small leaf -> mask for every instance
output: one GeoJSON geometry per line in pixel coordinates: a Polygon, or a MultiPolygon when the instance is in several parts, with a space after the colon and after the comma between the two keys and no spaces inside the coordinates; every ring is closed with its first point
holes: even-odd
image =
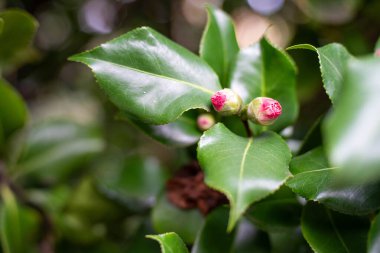
{"type": "Polygon", "coordinates": [[[176,233],[170,232],[171,233],[167,233],[158,235],[147,235],[146,237],[157,241],[160,245],[161,249],[161,253],[188,253],[186,246],[182,240],[176,233]]]}
{"type": "Polygon", "coordinates": [[[198,159],[205,174],[205,181],[207,185],[225,194],[229,200],[231,207],[228,227],[228,231],[231,231],[240,217],[248,207],[251,204],[265,197],[279,188],[289,175],[288,166],[291,155],[288,147],[281,137],[272,132],[267,132],[260,136],[253,138],[244,138],[236,135],[228,130],[223,124],[219,123],[204,133],[199,143],[198,150],[198,159]]]}
{"type": "Polygon", "coordinates": [[[314,51],[318,54],[320,68],[325,89],[331,101],[335,104],[339,96],[340,95],[344,72],[347,62],[352,57],[349,53],[344,46],[336,43],[332,43],[322,47],[317,48],[309,44],[305,44],[295,45],[288,48],[288,50],[293,49],[306,49],[314,51]]]}
{"type": "Polygon", "coordinates": [[[0,34],[0,68],[19,60],[19,55],[26,51],[29,47],[34,37],[38,24],[35,18],[26,12],[21,10],[12,9],[0,12],[0,17],[3,21],[3,28],[0,34]]]}
{"type": "Polygon", "coordinates": [[[350,216],[337,213],[330,210],[321,205],[313,203],[308,203],[304,209],[302,217],[302,232],[305,238],[315,252],[322,253],[329,253],[366,252],[366,244],[367,232],[369,228],[369,221],[364,217],[350,216]]]}
{"type": "Polygon", "coordinates": [[[269,129],[277,131],[293,123],[298,114],[298,106],[295,87],[296,81],[296,69],[294,63],[286,53],[274,47],[264,38],[257,43],[240,51],[236,58],[236,62],[233,64],[229,80],[230,87],[242,97],[244,103],[247,104],[256,97],[269,97],[279,101],[282,107],[282,114],[277,120],[269,129]]]}
{"type": "Polygon", "coordinates": [[[295,176],[287,181],[286,185],[290,187],[293,191],[309,200],[317,201],[324,204],[331,209],[344,213],[354,215],[362,215],[371,213],[380,207],[380,200],[378,197],[380,193],[380,184],[378,183],[357,185],[353,184],[341,185],[336,185],[334,178],[336,174],[344,172],[344,170],[336,168],[330,168],[328,164],[322,148],[317,148],[293,159],[290,165],[290,170],[295,176]]]}
{"type": "Polygon", "coordinates": [[[376,253],[380,252],[380,214],[378,214],[372,222],[368,237],[368,253],[376,253]]]}
{"type": "Polygon", "coordinates": [[[227,226],[228,217],[229,213],[227,208],[223,207],[220,207],[208,215],[202,228],[199,233],[195,242],[192,249],[191,253],[210,253],[231,252],[232,247],[234,242],[235,231],[228,233],[226,232],[227,226]]]}
{"type": "Polygon", "coordinates": [[[11,135],[15,131],[20,128],[24,126],[27,119],[27,108],[24,101],[16,90],[9,84],[4,80],[0,78],[0,123],[3,129],[3,133],[5,138],[11,135]]]}
{"type": "Polygon", "coordinates": [[[236,38],[234,26],[230,17],[224,12],[209,5],[207,8],[208,17],[208,21],[201,40],[200,49],[200,55],[214,70],[218,75],[224,88],[227,86],[228,77],[230,66],[232,62],[239,50],[238,44],[236,38]]]}
{"type": "Polygon", "coordinates": [[[208,110],[210,105],[210,97],[216,91],[221,89],[218,78],[211,68],[195,55],[150,28],[139,28],[117,38],[94,49],[71,57],[70,60],[84,63],[92,69],[101,87],[115,105],[121,110],[129,114],[134,118],[149,124],[165,124],[174,121],[187,110],[197,108],[208,110]]]}
{"type": "Polygon", "coordinates": [[[192,244],[195,240],[196,236],[202,225],[203,219],[201,213],[197,209],[193,209],[189,210],[181,209],[175,206],[168,201],[166,195],[162,195],[153,209],[151,216],[154,229],[159,233],[166,233],[171,231],[176,233],[180,235],[186,243],[192,244]]]}
{"type": "Polygon", "coordinates": [[[380,118],[378,115],[380,87],[379,83],[380,77],[380,58],[369,57],[362,59],[351,59],[348,64],[341,97],[334,110],[324,122],[323,127],[323,134],[326,146],[327,155],[332,165],[344,168],[344,173],[342,173],[335,179],[339,182],[344,181],[348,181],[356,183],[375,181],[380,179],[380,173],[379,169],[380,161],[380,118]]]}

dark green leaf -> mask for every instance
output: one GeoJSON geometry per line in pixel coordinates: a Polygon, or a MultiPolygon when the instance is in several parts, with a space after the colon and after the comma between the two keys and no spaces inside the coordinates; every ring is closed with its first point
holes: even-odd
{"type": "Polygon", "coordinates": [[[336,43],[332,43],[322,47],[318,48],[308,44],[302,44],[289,47],[288,49],[306,49],[314,51],[318,54],[319,61],[322,78],[326,92],[333,103],[335,104],[340,94],[343,78],[344,72],[347,62],[352,56],[348,52],[345,47],[341,45],[336,43]]]}
{"type": "Polygon", "coordinates": [[[218,78],[211,68],[195,55],[150,28],[139,28],[115,39],[94,49],[71,57],[70,60],[84,63],[92,69],[101,87],[117,107],[139,120],[151,124],[164,124],[174,121],[185,111],[196,108],[209,109],[211,95],[216,91],[221,89],[218,78]]]}
{"type": "Polygon", "coordinates": [[[24,149],[13,172],[15,176],[28,175],[27,180],[35,177],[46,183],[50,183],[65,179],[72,172],[85,163],[88,159],[101,152],[105,146],[99,129],[95,127],[82,125],[68,121],[53,121],[45,122],[32,126],[28,133],[24,149]]]}
{"type": "Polygon", "coordinates": [[[328,207],[337,211],[354,215],[361,215],[370,213],[379,208],[380,208],[380,200],[378,197],[380,193],[380,184],[376,183],[359,185],[336,185],[334,179],[336,174],[344,172],[344,170],[329,167],[323,151],[320,147],[293,159],[290,165],[290,170],[295,176],[287,181],[287,184],[293,191],[309,200],[317,201],[324,204],[328,207]]]}
{"type": "Polygon", "coordinates": [[[235,240],[233,253],[270,253],[271,247],[269,239],[268,234],[254,227],[250,222],[243,218],[239,223],[235,240]]]}
{"type": "Polygon", "coordinates": [[[380,118],[378,115],[380,87],[379,83],[380,77],[380,59],[371,57],[359,60],[351,59],[348,64],[341,97],[335,109],[325,121],[323,127],[323,133],[327,150],[327,155],[332,165],[344,168],[344,173],[342,173],[336,178],[337,182],[346,180],[357,183],[377,180],[380,179],[380,172],[379,168],[380,162],[380,118]]]}
{"type": "Polygon", "coordinates": [[[302,220],[302,232],[305,238],[315,252],[322,253],[329,253],[366,252],[366,248],[367,232],[369,228],[369,222],[365,217],[349,216],[334,212],[321,205],[314,203],[308,203],[303,211],[302,220]]]}
{"type": "Polygon", "coordinates": [[[196,209],[189,210],[181,209],[175,206],[168,201],[166,196],[162,195],[158,202],[153,209],[152,214],[152,222],[155,229],[158,233],[166,233],[171,231],[177,233],[185,242],[190,244],[194,242],[197,234],[201,227],[203,222],[203,218],[200,212],[196,209]]]}
{"type": "Polygon", "coordinates": [[[310,128],[307,133],[297,153],[299,155],[318,147],[322,145],[322,132],[321,128],[322,122],[322,117],[321,115],[314,123],[310,128]]]}
{"type": "Polygon", "coordinates": [[[149,235],[146,237],[157,241],[158,241],[160,245],[161,249],[161,253],[188,253],[186,246],[182,240],[176,233],[170,232],[171,233],[167,233],[158,235],[149,235]]]}
{"type": "Polygon", "coordinates": [[[20,59],[16,59],[27,50],[32,41],[36,31],[38,24],[34,17],[33,17],[26,12],[21,10],[17,10],[13,9],[0,12],[0,17],[4,23],[2,31],[0,34],[0,68],[2,68],[6,65],[14,62],[20,59]]]}
{"type": "Polygon", "coordinates": [[[0,20],[0,36],[3,30],[4,25],[4,21],[1,17],[0,20]]]}
{"type": "Polygon", "coordinates": [[[288,166],[291,155],[288,147],[281,137],[272,132],[267,132],[260,136],[253,138],[244,138],[236,135],[228,130],[223,124],[219,123],[204,133],[199,143],[198,150],[198,159],[205,173],[205,181],[207,185],[225,194],[229,200],[231,205],[230,215],[228,227],[228,231],[231,231],[240,217],[248,207],[252,203],[257,201],[272,193],[280,187],[289,175],[288,166]]]}
{"type": "Polygon", "coordinates": [[[214,70],[218,75],[224,88],[227,86],[229,70],[231,64],[239,50],[238,44],[237,44],[234,26],[232,21],[226,13],[211,6],[208,6],[207,10],[208,14],[208,21],[201,40],[200,49],[200,55],[214,70]]]}
{"type": "Polygon", "coordinates": [[[229,233],[226,232],[229,212],[227,208],[221,207],[208,214],[208,215],[202,228],[199,233],[192,249],[191,253],[210,253],[231,252],[234,240],[235,234],[235,229],[233,232],[229,233]]]}
{"type": "Polygon", "coordinates": [[[286,53],[274,47],[264,38],[257,43],[240,51],[237,57],[236,61],[233,65],[229,83],[231,88],[238,93],[246,104],[256,97],[270,97],[279,101],[283,109],[282,114],[276,122],[269,129],[277,131],[293,123],[298,114],[298,106],[295,87],[296,81],[296,69],[294,63],[286,53]]]}
{"type": "Polygon", "coordinates": [[[0,110],[0,123],[3,129],[3,133],[5,138],[10,135],[16,130],[24,126],[27,118],[27,108],[23,100],[16,90],[9,84],[4,80],[0,78],[0,108],[7,108],[0,110]]]}
{"type": "Polygon", "coordinates": [[[378,214],[372,222],[368,237],[368,253],[376,253],[380,252],[380,214],[378,214]]]}
{"type": "Polygon", "coordinates": [[[285,229],[281,231],[275,232],[270,232],[269,234],[271,245],[271,253],[311,253],[313,252],[303,237],[300,228],[291,228],[285,229]]]}

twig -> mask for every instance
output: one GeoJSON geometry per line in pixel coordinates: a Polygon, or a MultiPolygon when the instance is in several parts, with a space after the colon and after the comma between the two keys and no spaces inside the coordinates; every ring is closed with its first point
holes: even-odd
{"type": "Polygon", "coordinates": [[[242,120],[242,122],[246,131],[247,135],[248,138],[252,137],[252,133],[247,120],[242,120]]]}

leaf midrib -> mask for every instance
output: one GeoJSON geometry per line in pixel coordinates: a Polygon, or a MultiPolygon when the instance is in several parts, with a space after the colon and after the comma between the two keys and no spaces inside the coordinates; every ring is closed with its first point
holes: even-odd
{"type": "Polygon", "coordinates": [[[150,76],[153,76],[159,78],[182,83],[186,85],[194,88],[204,92],[205,93],[213,95],[215,92],[202,86],[198,84],[191,83],[186,81],[165,76],[153,73],[138,69],[123,65],[109,61],[104,60],[90,57],[82,57],[84,56],[76,58],[75,56],[73,59],[74,60],[78,59],[78,62],[80,58],[96,61],[100,62],[104,62],[117,66],[131,70],[137,72],[150,76]]]}
{"type": "Polygon", "coordinates": [[[337,236],[343,247],[347,253],[351,253],[350,252],[342,237],[337,228],[333,219],[330,211],[326,208],[325,209],[325,210],[327,214],[329,220],[333,228],[333,229],[337,236]]]}
{"type": "Polygon", "coordinates": [[[250,138],[247,144],[243,153],[242,160],[240,166],[239,174],[238,187],[236,205],[238,206],[240,202],[241,192],[242,189],[241,188],[244,172],[246,158],[248,154],[249,148],[250,148],[253,141],[253,138],[250,138]]]}

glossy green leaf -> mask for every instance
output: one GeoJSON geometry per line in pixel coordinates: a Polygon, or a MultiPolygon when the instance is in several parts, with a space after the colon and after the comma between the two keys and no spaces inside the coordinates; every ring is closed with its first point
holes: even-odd
{"type": "Polygon", "coordinates": [[[187,210],[178,208],[169,202],[166,195],[162,195],[154,207],[151,216],[154,229],[159,233],[175,232],[187,243],[191,244],[195,242],[196,236],[202,225],[203,221],[203,217],[200,212],[196,209],[191,209],[187,210]]]}
{"type": "Polygon", "coordinates": [[[160,245],[161,249],[161,253],[188,253],[186,246],[182,240],[176,233],[172,232],[169,233],[168,233],[157,235],[149,235],[145,237],[158,241],[160,245]]]}
{"type": "Polygon", "coordinates": [[[370,230],[368,236],[368,248],[367,252],[370,253],[375,253],[380,252],[380,215],[378,214],[372,222],[370,230]]]}
{"type": "Polygon", "coordinates": [[[325,253],[329,253],[366,252],[366,248],[367,232],[369,228],[369,220],[365,217],[350,216],[334,212],[321,205],[314,203],[308,203],[304,209],[302,217],[302,233],[314,252],[325,253]]]}
{"type": "Polygon", "coordinates": [[[247,48],[241,50],[237,56],[236,60],[232,67],[229,84],[232,89],[238,93],[246,104],[255,98],[261,96],[266,97],[270,97],[279,101],[282,107],[282,114],[277,120],[269,129],[277,131],[293,123],[298,114],[298,106],[295,87],[296,81],[296,69],[294,63],[286,53],[274,47],[264,38],[257,43],[247,48]]]}
{"type": "Polygon", "coordinates": [[[69,121],[59,120],[55,121],[48,121],[33,125],[27,134],[26,143],[22,153],[15,167],[12,172],[15,176],[28,176],[23,179],[32,180],[30,179],[35,178],[46,183],[50,183],[62,180],[68,177],[74,171],[95,155],[100,153],[104,147],[104,141],[98,127],[86,126],[69,121]]]}
{"type": "Polygon", "coordinates": [[[12,9],[0,12],[0,17],[4,23],[2,31],[0,34],[0,69],[6,65],[15,61],[19,60],[20,55],[27,50],[31,43],[34,37],[38,24],[35,18],[26,12],[21,10],[12,9]]]}
{"type": "Polygon", "coordinates": [[[332,43],[322,47],[317,48],[309,44],[302,44],[289,47],[288,49],[306,49],[314,51],[318,54],[319,61],[323,84],[326,91],[331,101],[335,104],[340,94],[343,78],[344,73],[347,62],[352,57],[346,49],[345,47],[340,44],[336,43],[332,43]]]}
{"type": "Polygon", "coordinates": [[[378,197],[380,193],[380,183],[356,185],[336,185],[334,179],[337,174],[345,171],[337,168],[330,168],[328,164],[322,148],[317,148],[293,159],[290,165],[290,169],[294,176],[285,183],[296,193],[310,200],[317,201],[324,204],[331,209],[344,213],[355,215],[361,215],[371,213],[380,207],[380,200],[378,197]]]}
{"type": "Polygon", "coordinates": [[[71,57],[70,60],[84,63],[91,68],[102,89],[116,106],[138,120],[151,124],[164,124],[175,121],[184,111],[196,108],[209,109],[211,95],[216,91],[221,89],[218,78],[211,68],[199,58],[182,47],[176,44],[157,32],[149,28],[139,28],[117,38],[94,49],[71,57]]]}
{"type": "Polygon", "coordinates": [[[276,190],[282,185],[289,175],[288,166],[291,155],[288,147],[281,137],[272,132],[267,132],[255,138],[244,138],[236,135],[226,128],[223,124],[219,123],[204,133],[199,143],[198,150],[198,159],[205,174],[205,181],[207,185],[225,194],[229,200],[231,207],[228,227],[228,231],[231,231],[240,217],[248,207],[251,204],[265,197],[276,190]]]}
{"type": "Polygon", "coordinates": [[[202,228],[199,233],[195,242],[192,249],[191,253],[210,253],[231,252],[234,240],[235,234],[235,229],[233,232],[229,233],[226,232],[229,212],[227,208],[223,207],[219,207],[219,208],[213,211],[208,215],[202,228]]]}
{"type": "Polygon", "coordinates": [[[195,120],[188,117],[182,115],[175,121],[168,124],[162,125],[150,125],[137,120],[131,119],[127,120],[146,134],[159,142],[169,146],[178,147],[184,147],[192,145],[196,143],[200,139],[201,134],[197,127],[195,120]]]}
{"type": "Polygon", "coordinates": [[[326,146],[327,155],[332,165],[344,168],[344,173],[342,173],[335,179],[338,181],[348,181],[356,183],[371,181],[380,179],[380,173],[379,169],[380,161],[380,118],[378,115],[380,87],[379,83],[380,77],[380,59],[372,57],[363,59],[351,59],[348,63],[347,75],[345,76],[344,87],[339,101],[334,110],[326,120],[323,126],[323,134],[326,146]]]}
{"type": "Polygon", "coordinates": [[[3,133],[5,138],[10,135],[16,130],[24,126],[27,119],[27,108],[24,101],[16,90],[9,84],[4,80],[0,78],[0,123],[3,129],[3,133]]]}
{"type": "Polygon", "coordinates": [[[239,50],[239,47],[236,38],[234,26],[232,20],[226,13],[211,6],[208,6],[207,10],[208,14],[208,21],[201,40],[200,49],[200,55],[214,70],[218,75],[223,86],[226,87],[227,85],[230,66],[239,50]]]}

